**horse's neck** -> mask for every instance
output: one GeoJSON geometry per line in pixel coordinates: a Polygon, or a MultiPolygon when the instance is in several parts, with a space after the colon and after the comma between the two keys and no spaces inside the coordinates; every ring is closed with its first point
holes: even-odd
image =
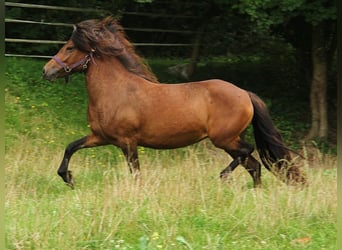
{"type": "Polygon", "coordinates": [[[118,58],[125,68],[132,73],[141,77],[149,81],[155,82],[159,82],[155,76],[152,72],[149,71],[148,67],[144,64],[142,62],[141,58],[140,58],[134,53],[125,51],[125,52],[118,56],[118,58]]]}
{"type": "Polygon", "coordinates": [[[95,105],[99,104],[103,101],[105,101],[109,98],[114,99],[119,96],[121,97],[125,95],[129,90],[130,85],[139,84],[140,80],[131,80],[134,78],[139,78],[130,72],[115,58],[95,58],[92,62],[88,69],[86,73],[86,82],[88,93],[89,98],[91,102],[95,105]]]}

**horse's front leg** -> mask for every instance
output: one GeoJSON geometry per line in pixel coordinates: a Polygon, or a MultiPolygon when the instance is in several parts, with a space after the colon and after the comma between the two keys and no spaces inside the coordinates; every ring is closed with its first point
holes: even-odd
{"type": "Polygon", "coordinates": [[[129,144],[122,147],[121,148],[126,158],[128,165],[129,169],[135,180],[139,180],[140,178],[140,168],[138,156],[137,145],[135,144],[129,144]]]}
{"type": "Polygon", "coordinates": [[[65,151],[64,156],[59,168],[58,169],[58,174],[64,181],[64,182],[72,188],[74,187],[74,180],[71,171],[68,170],[68,167],[70,159],[73,154],[80,149],[98,146],[107,144],[101,139],[93,134],[89,135],[84,137],[73,142],[68,145],[65,151]]]}

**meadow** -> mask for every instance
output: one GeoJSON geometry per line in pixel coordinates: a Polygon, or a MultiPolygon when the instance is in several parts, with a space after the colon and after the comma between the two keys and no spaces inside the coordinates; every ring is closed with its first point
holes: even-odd
{"type": "Polygon", "coordinates": [[[336,249],[337,172],[336,155],[323,153],[319,147],[303,146],[300,149],[307,159],[297,159],[302,165],[309,183],[306,187],[288,186],[281,182],[263,168],[262,188],[252,189],[252,180],[242,167],[238,167],[227,184],[219,180],[219,172],[231,161],[226,154],[205,141],[195,145],[175,150],[154,150],[139,147],[142,179],[141,183],[136,183],[131,176],[121,151],[111,146],[81,150],[73,156],[70,166],[76,180],[76,186],[74,190],[65,185],[56,172],[67,144],[89,133],[86,117],[87,96],[82,75],[72,76],[71,83],[65,85],[62,80],[52,84],[41,79],[41,69],[45,61],[37,60],[6,58],[5,109],[5,141],[6,145],[5,166],[6,175],[5,180],[5,237],[7,249],[155,249],[264,249],[336,249]]]}

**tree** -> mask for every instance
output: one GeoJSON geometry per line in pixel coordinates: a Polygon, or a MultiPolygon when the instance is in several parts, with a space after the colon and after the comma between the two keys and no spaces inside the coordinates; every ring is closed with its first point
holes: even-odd
{"type": "Polygon", "coordinates": [[[242,13],[248,14],[254,23],[259,33],[267,35],[279,35],[291,43],[296,50],[303,65],[308,79],[311,83],[310,95],[311,115],[311,127],[305,139],[311,139],[315,138],[326,139],[328,135],[327,98],[327,80],[328,72],[336,52],[337,38],[337,20],[336,8],[333,1],[327,0],[315,0],[311,1],[297,0],[283,0],[279,1],[265,0],[242,0],[233,6],[242,13]]]}

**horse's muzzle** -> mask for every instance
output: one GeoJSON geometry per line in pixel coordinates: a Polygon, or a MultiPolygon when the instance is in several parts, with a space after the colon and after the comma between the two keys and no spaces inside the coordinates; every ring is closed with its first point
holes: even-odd
{"type": "Polygon", "coordinates": [[[47,80],[51,82],[54,82],[55,81],[57,77],[57,72],[59,71],[50,70],[46,70],[45,66],[43,69],[43,79],[47,80]]]}

